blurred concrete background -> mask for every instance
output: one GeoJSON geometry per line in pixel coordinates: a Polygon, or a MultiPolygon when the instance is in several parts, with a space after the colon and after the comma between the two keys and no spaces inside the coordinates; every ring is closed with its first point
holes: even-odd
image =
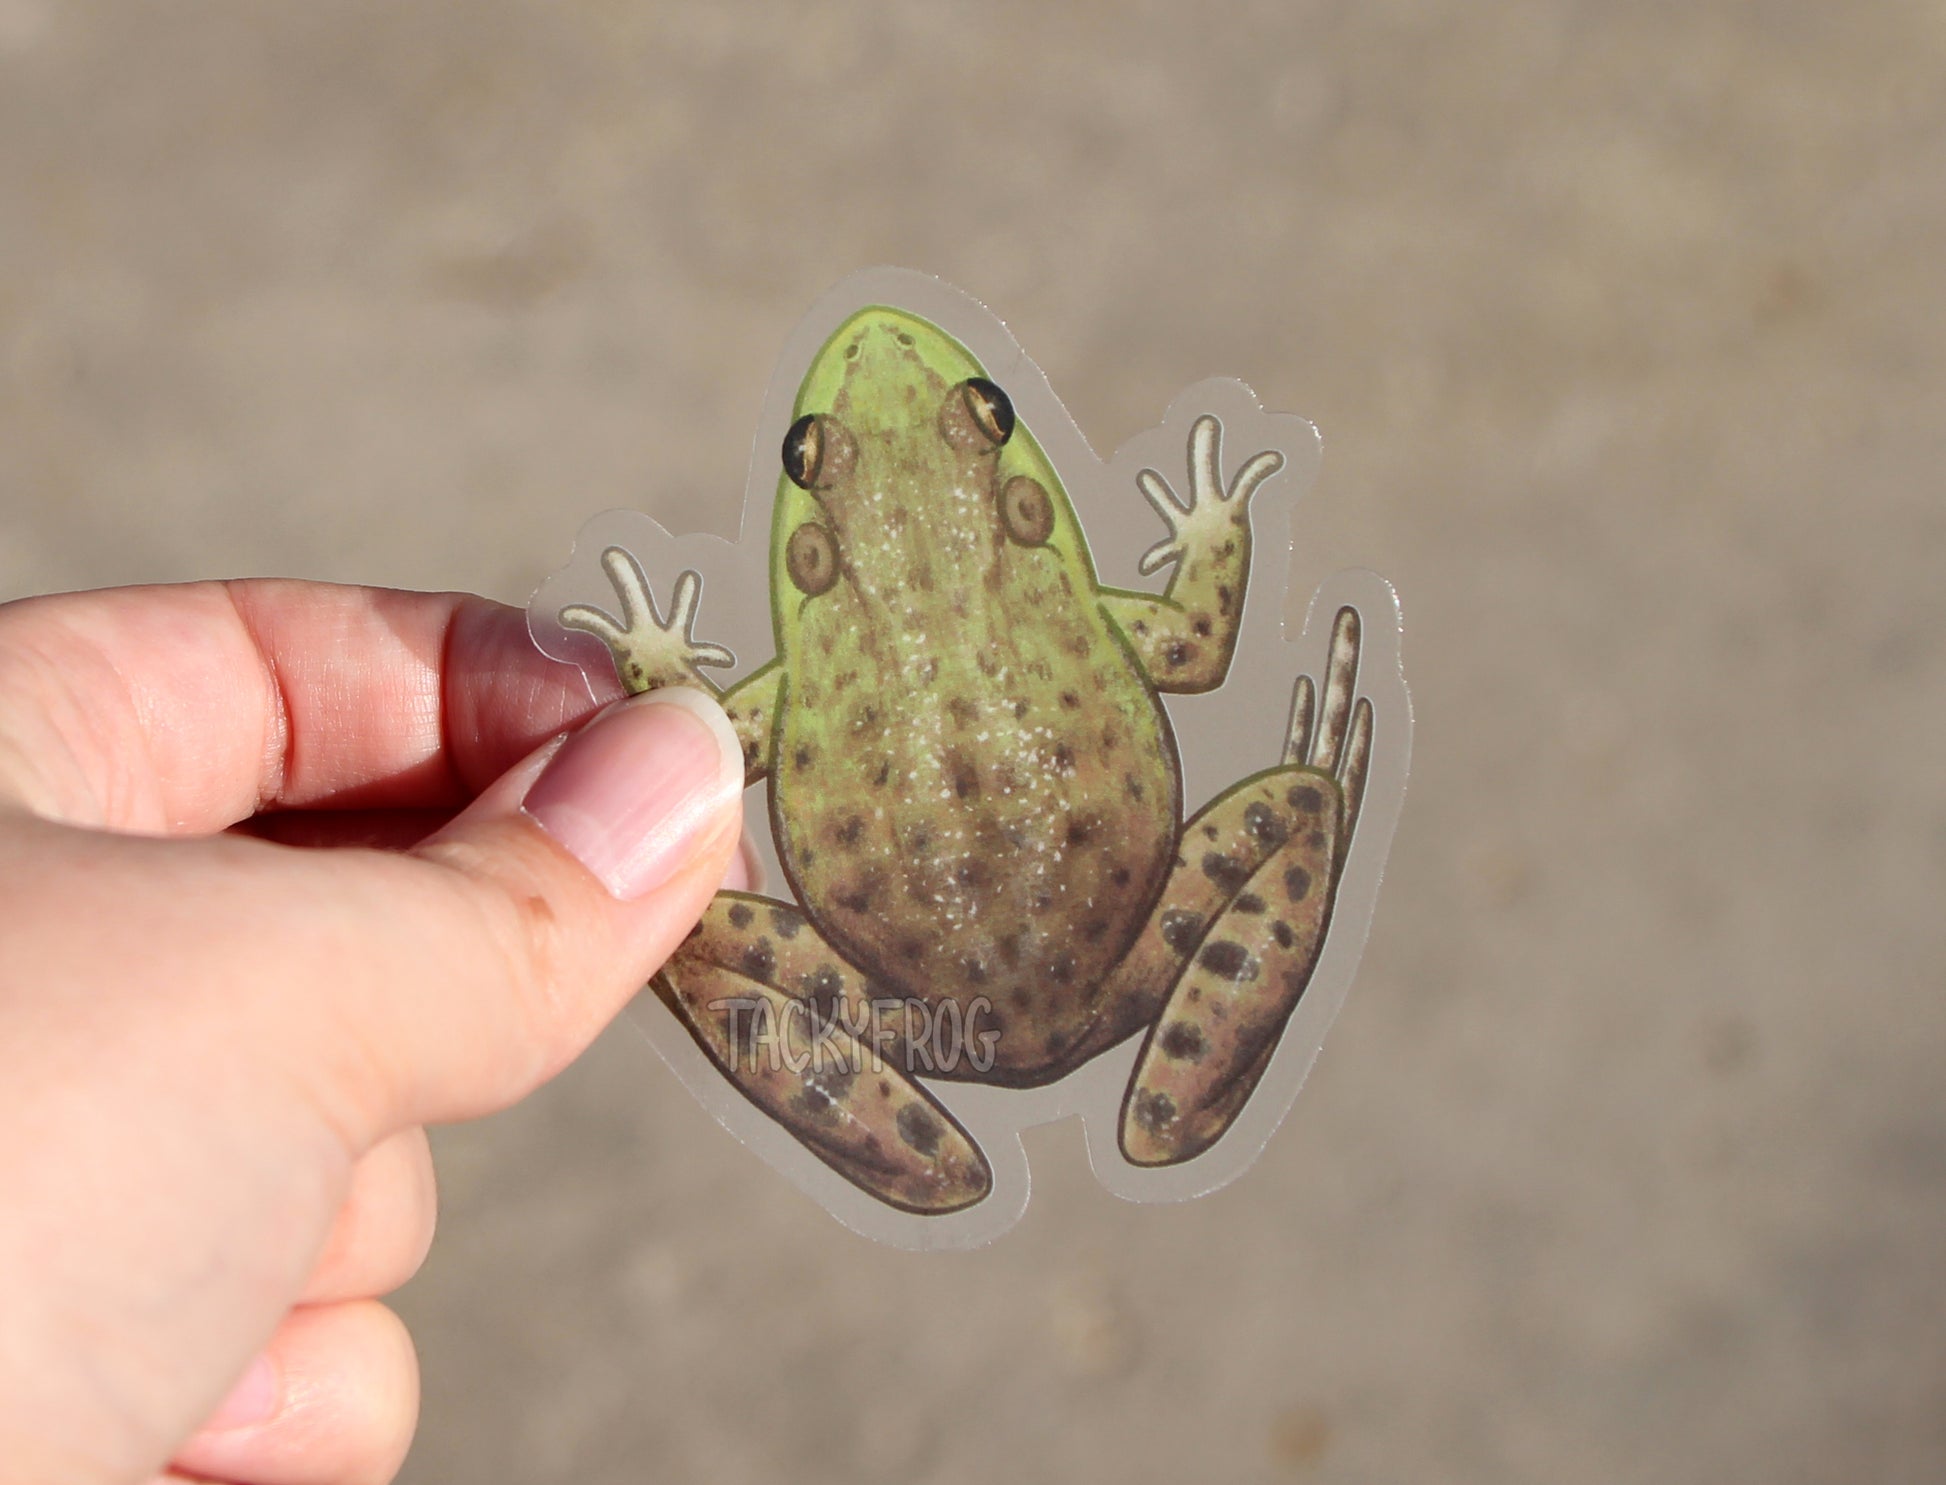
{"type": "Polygon", "coordinates": [[[248,572],[479,591],[522,602],[593,511],[634,504],[678,526],[730,527],[773,355],[810,300],[854,267],[889,261],[936,271],[1002,312],[1102,450],[1151,424],[1181,385],[1222,372],[1320,423],[1327,451],[1294,581],[1364,563],[1398,582],[1419,721],[1415,776],[1363,974],[1306,1093],[1256,1169],[1221,1195],[1179,1208],[1125,1207],[1093,1186],[1071,1127],[1033,1140],[1038,1193],[1020,1229],[970,1257],[895,1255],[853,1238],[719,1131],[626,1027],[531,1105],[440,1138],[445,1225],[427,1271],[399,1299],[423,1347],[427,1407],[409,1481],[847,1480],[1921,1481],[1946,1475],[1946,296],[1946,5],[1641,3],[651,5],[618,0],[313,0],[301,5],[0,0],[0,594],[248,572]]]}

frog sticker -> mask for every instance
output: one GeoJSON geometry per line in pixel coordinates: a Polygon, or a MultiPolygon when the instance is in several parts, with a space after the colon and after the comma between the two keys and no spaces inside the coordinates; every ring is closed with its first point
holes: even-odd
{"type": "Polygon", "coordinates": [[[1171,1198],[1213,1188],[1249,1163],[1288,1104],[1350,979],[1402,790],[1410,726],[1391,589],[1369,573],[1328,581],[1301,641],[1282,634],[1291,498],[1316,461],[1316,434],[1304,420],[1264,413],[1240,382],[1193,388],[1152,435],[1104,466],[997,319],[932,279],[882,269],[839,286],[798,332],[765,412],[741,542],[672,537],[648,520],[611,513],[585,529],[573,564],[535,597],[532,627],[550,654],[612,668],[630,691],[688,684],[718,695],[744,746],[747,784],[764,792],[776,891],[721,893],[642,999],[650,1034],[716,1114],[856,1227],[910,1246],[955,1246],[992,1237],[1025,1207],[1023,1128],[1079,1113],[1098,1175],[1123,1196],[1171,1198]]]}

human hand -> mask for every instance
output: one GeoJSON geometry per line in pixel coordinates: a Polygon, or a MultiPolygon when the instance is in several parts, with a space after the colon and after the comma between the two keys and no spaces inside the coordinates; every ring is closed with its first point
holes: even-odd
{"type": "Polygon", "coordinates": [[[423,1126],[504,1108],[559,1070],[589,1042],[688,931],[738,855],[742,758],[720,709],[695,691],[622,701],[561,743],[595,708],[578,674],[532,648],[520,612],[474,598],[265,582],[94,592],[0,605],[0,1484],[135,1485],[171,1462],[170,1477],[266,1485],[362,1485],[394,1476],[417,1414],[416,1366],[402,1325],[376,1299],[411,1276],[429,1245],[435,1200],[423,1126]]]}

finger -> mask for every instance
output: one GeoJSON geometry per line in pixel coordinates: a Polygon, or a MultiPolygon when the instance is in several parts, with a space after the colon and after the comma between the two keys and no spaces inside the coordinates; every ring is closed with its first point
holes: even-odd
{"type": "Polygon", "coordinates": [[[418,1368],[410,1338],[397,1316],[376,1301],[362,1300],[293,1310],[206,1425],[178,1449],[171,1468],[187,1476],[253,1485],[384,1485],[395,1477],[409,1447],[418,1414],[418,1368]]]}
{"type": "Polygon", "coordinates": [[[1187,511],[1162,476],[1154,469],[1144,469],[1137,474],[1137,487],[1173,533],[1176,529],[1180,519],[1187,511]]]}
{"type": "Polygon", "coordinates": [[[625,548],[611,546],[603,551],[601,563],[622,601],[624,608],[624,629],[631,631],[646,625],[660,625],[660,620],[645,571],[639,561],[625,548]]]}
{"type": "Polygon", "coordinates": [[[1220,422],[1214,415],[1206,414],[1197,418],[1191,429],[1190,464],[1192,475],[1192,503],[1201,503],[1204,499],[1221,500],[1223,491],[1220,469],[1220,422]]]}
{"type": "Polygon", "coordinates": [[[611,647],[618,646],[626,640],[626,630],[605,612],[587,605],[573,604],[562,608],[556,616],[564,627],[593,634],[611,647]]]}
{"type": "Polygon", "coordinates": [[[674,686],[620,703],[553,753],[542,752],[503,779],[441,831],[402,858],[364,858],[348,876],[364,933],[355,959],[324,997],[342,1045],[357,1051],[336,1114],[367,1133],[476,1115],[522,1097],[578,1053],[681,941],[731,867],[741,833],[742,749],[720,708],[700,691],[674,686]]]}
{"type": "Polygon", "coordinates": [[[694,620],[696,604],[701,592],[702,582],[700,575],[691,568],[678,574],[672,594],[670,617],[668,627],[688,637],[694,620]]]}
{"type": "Polygon", "coordinates": [[[1340,609],[1335,619],[1328,658],[1322,712],[1310,760],[1312,765],[1328,773],[1336,772],[1348,725],[1355,683],[1359,643],[1359,619],[1356,609],[1347,606],[1340,609]]]}
{"type": "Polygon", "coordinates": [[[411,593],[278,581],[114,590],[31,599],[0,607],[0,795],[64,822],[157,833],[207,833],[275,807],[458,808],[535,746],[622,693],[612,674],[590,676],[545,656],[531,643],[522,611],[464,595],[411,593]]]}
{"type": "Polygon", "coordinates": [[[1261,452],[1251,458],[1239,471],[1233,483],[1229,499],[1232,503],[1247,505],[1259,487],[1283,467],[1284,459],[1280,451],[1270,450],[1261,452]]]}
{"type": "Polygon", "coordinates": [[[1305,764],[1310,751],[1315,708],[1315,692],[1313,680],[1308,674],[1300,674],[1294,686],[1292,709],[1283,756],[1284,763],[1305,764]]]}
{"type": "Polygon", "coordinates": [[[350,1188],[318,1263],[300,1295],[300,1303],[309,1304],[384,1296],[408,1282],[423,1262],[433,1238],[437,1209],[436,1181],[429,1143],[422,1127],[410,1127],[381,1141],[356,1162],[351,1173],[350,1188]]]}
{"type": "Polygon", "coordinates": [[[1368,776],[1373,732],[1373,707],[1369,698],[1360,698],[1354,708],[1341,778],[1344,800],[1344,817],[1340,830],[1340,859],[1349,846],[1357,821],[1368,776]]]}
{"type": "Polygon", "coordinates": [[[1170,538],[1156,544],[1146,551],[1138,562],[1138,572],[1144,576],[1150,576],[1168,564],[1180,559],[1182,549],[1174,539],[1170,538]]]}

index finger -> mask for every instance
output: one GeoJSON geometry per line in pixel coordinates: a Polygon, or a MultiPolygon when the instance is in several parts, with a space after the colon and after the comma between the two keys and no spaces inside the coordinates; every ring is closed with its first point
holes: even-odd
{"type": "Polygon", "coordinates": [[[409,592],[282,580],[254,580],[55,595],[0,606],[0,791],[69,823],[148,832],[209,833],[270,808],[448,809],[459,807],[531,749],[621,693],[610,676],[589,682],[576,667],[549,659],[531,644],[523,611],[465,594],[409,592]]]}

